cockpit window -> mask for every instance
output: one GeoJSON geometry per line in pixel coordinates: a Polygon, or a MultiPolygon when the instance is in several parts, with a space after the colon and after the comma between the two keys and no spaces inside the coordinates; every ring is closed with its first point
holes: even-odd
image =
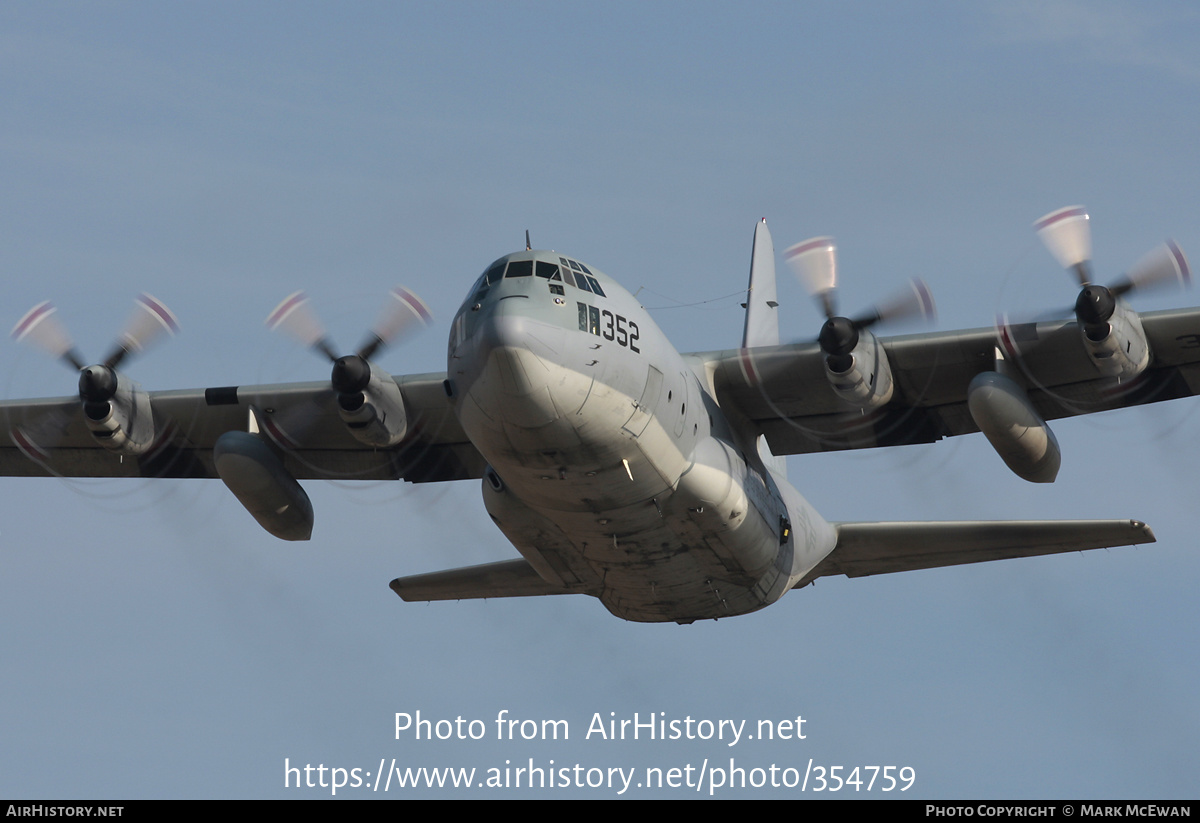
{"type": "Polygon", "coordinates": [[[488,285],[491,285],[499,281],[504,276],[505,265],[505,261],[499,261],[485,272],[485,278],[488,285]]]}
{"type": "Polygon", "coordinates": [[[586,278],[589,283],[593,292],[600,296],[606,296],[599,283],[595,277],[589,276],[586,278]]]}
{"type": "Polygon", "coordinates": [[[527,260],[525,261],[513,261],[509,263],[505,277],[508,278],[533,276],[533,260],[527,260]]]}
{"type": "Polygon", "coordinates": [[[559,270],[557,264],[539,261],[536,264],[536,272],[537,276],[551,280],[560,280],[559,270]]]}

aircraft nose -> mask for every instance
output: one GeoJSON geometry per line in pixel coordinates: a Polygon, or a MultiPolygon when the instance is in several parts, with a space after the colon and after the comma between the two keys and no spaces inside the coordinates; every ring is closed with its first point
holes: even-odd
{"type": "Polygon", "coordinates": [[[500,301],[486,317],[481,318],[476,333],[478,338],[476,379],[472,381],[470,393],[487,415],[526,428],[545,425],[559,416],[550,391],[551,375],[555,373],[561,344],[562,330],[530,317],[521,311],[526,300],[510,299],[500,301]]]}
{"type": "Polygon", "coordinates": [[[527,317],[517,311],[512,299],[500,301],[482,322],[478,331],[481,343],[485,351],[489,352],[499,349],[511,349],[522,348],[528,345],[531,322],[527,317]]]}

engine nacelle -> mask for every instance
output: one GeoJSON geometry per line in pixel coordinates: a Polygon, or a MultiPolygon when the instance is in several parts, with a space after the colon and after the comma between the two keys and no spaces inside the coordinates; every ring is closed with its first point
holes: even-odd
{"type": "Polygon", "coordinates": [[[846,402],[863,409],[875,409],[887,403],[892,399],[894,387],[890,368],[885,351],[873,334],[864,330],[859,333],[858,343],[848,356],[828,356],[824,359],[826,376],[832,388],[846,402]],[[850,364],[842,370],[838,370],[847,360],[850,364]]]}
{"type": "Polygon", "coordinates": [[[1023,388],[1010,378],[993,371],[978,374],[970,383],[967,394],[969,411],[975,423],[1010,469],[1021,478],[1031,482],[1049,483],[1054,481],[1060,468],[1061,454],[1056,438],[1044,419],[1036,411],[1023,388]]]}
{"type": "Polygon", "coordinates": [[[306,540],[310,538],[314,520],[313,510],[306,492],[288,471],[273,450],[257,435],[239,431],[229,431],[218,438],[213,453],[216,471],[231,492],[264,529],[278,538],[291,541],[306,540]]]}
{"type": "Polygon", "coordinates": [[[109,399],[97,401],[84,400],[83,405],[85,423],[98,443],[105,448],[123,455],[134,456],[144,454],[153,447],[156,435],[150,399],[137,383],[113,371],[111,375],[116,381],[116,390],[109,399]]]}
{"type": "Polygon", "coordinates": [[[1149,364],[1150,350],[1139,314],[1119,303],[1108,323],[1098,329],[1081,324],[1082,337],[1086,351],[1097,368],[1103,375],[1125,380],[1137,377],[1149,364]]]}
{"type": "Polygon", "coordinates": [[[370,377],[366,386],[359,391],[339,394],[337,399],[340,415],[352,435],[359,441],[371,446],[382,448],[394,446],[401,442],[407,431],[407,417],[401,392],[394,380],[386,371],[370,362],[370,377]]]}

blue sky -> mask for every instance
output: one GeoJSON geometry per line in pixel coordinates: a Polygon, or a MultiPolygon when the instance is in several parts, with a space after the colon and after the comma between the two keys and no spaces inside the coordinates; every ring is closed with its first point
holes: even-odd
{"type": "MultiPolygon", "coordinates": [[[[1070,304],[1074,289],[1031,233],[1032,220],[1056,207],[1082,202],[1091,209],[1097,274],[1107,281],[1168,235],[1199,256],[1200,14],[1186,3],[681,4],[400,3],[8,4],[0,8],[0,202],[6,309],[13,324],[32,304],[51,297],[89,358],[106,348],[140,290],[172,306],[184,332],[130,368],[150,390],[323,378],[321,362],[263,329],[262,319],[286,293],[305,287],[344,346],[358,339],[390,287],[403,282],[423,296],[438,317],[432,330],[383,359],[393,373],[442,371],[449,319],[475,275],[531,232],[535,245],[571,252],[637,291],[681,352],[737,345],[753,225],[766,215],[779,248],[819,233],[838,237],[845,309],[862,308],[916,274],[935,290],[941,329],[985,327],[998,310],[1035,312],[1070,304]]],[[[1195,624],[1198,407],[1187,401],[1055,424],[1065,461],[1056,485],[1036,488],[1012,476],[980,437],[882,452],[790,458],[791,480],[829,520],[1136,517],[1155,527],[1158,545],[855,580],[828,578],[755,615],[685,627],[623,624],[588,597],[407,605],[386,588],[392,577],[515,556],[483,511],[478,485],[307,484],[318,518],[310,544],[282,544],[260,530],[219,482],[4,480],[0,527],[0,794],[39,797],[307,797],[330,791],[284,789],[284,762],[376,770],[381,759],[428,767],[557,766],[667,768],[735,758],[740,766],[912,766],[917,797],[1194,797],[1200,659],[1195,624]],[[741,720],[807,718],[804,741],[618,743],[582,739],[594,713],[741,720]],[[420,710],[423,717],[567,719],[569,742],[395,740],[393,714],[420,710]]],[[[0,375],[8,398],[70,394],[73,376],[12,342],[0,349],[0,375]]],[[[794,283],[780,283],[785,337],[814,337],[820,316],[794,283]]],[[[1139,309],[1194,305],[1197,296],[1167,293],[1138,298],[1139,309]]],[[[719,797],[797,796],[794,790],[746,789],[719,797]]],[[[609,789],[556,790],[532,795],[611,797],[609,789]]],[[[634,795],[692,796],[680,789],[634,795]]]]}

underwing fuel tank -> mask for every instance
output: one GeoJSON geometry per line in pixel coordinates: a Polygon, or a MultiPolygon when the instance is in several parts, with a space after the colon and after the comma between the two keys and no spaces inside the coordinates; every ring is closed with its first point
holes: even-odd
{"type": "Polygon", "coordinates": [[[239,501],[264,529],[280,539],[293,541],[308,540],[311,535],[314,519],[311,503],[306,493],[268,445],[259,436],[241,431],[229,431],[218,438],[213,451],[216,470],[222,480],[239,501]]]}
{"type": "Polygon", "coordinates": [[[1056,438],[1044,419],[1036,411],[1023,388],[1011,379],[993,371],[977,374],[968,387],[968,407],[973,420],[1009,468],[1021,478],[1031,482],[1050,483],[1054,481],[1060,468],[1061,454],[1056,438]]]}

